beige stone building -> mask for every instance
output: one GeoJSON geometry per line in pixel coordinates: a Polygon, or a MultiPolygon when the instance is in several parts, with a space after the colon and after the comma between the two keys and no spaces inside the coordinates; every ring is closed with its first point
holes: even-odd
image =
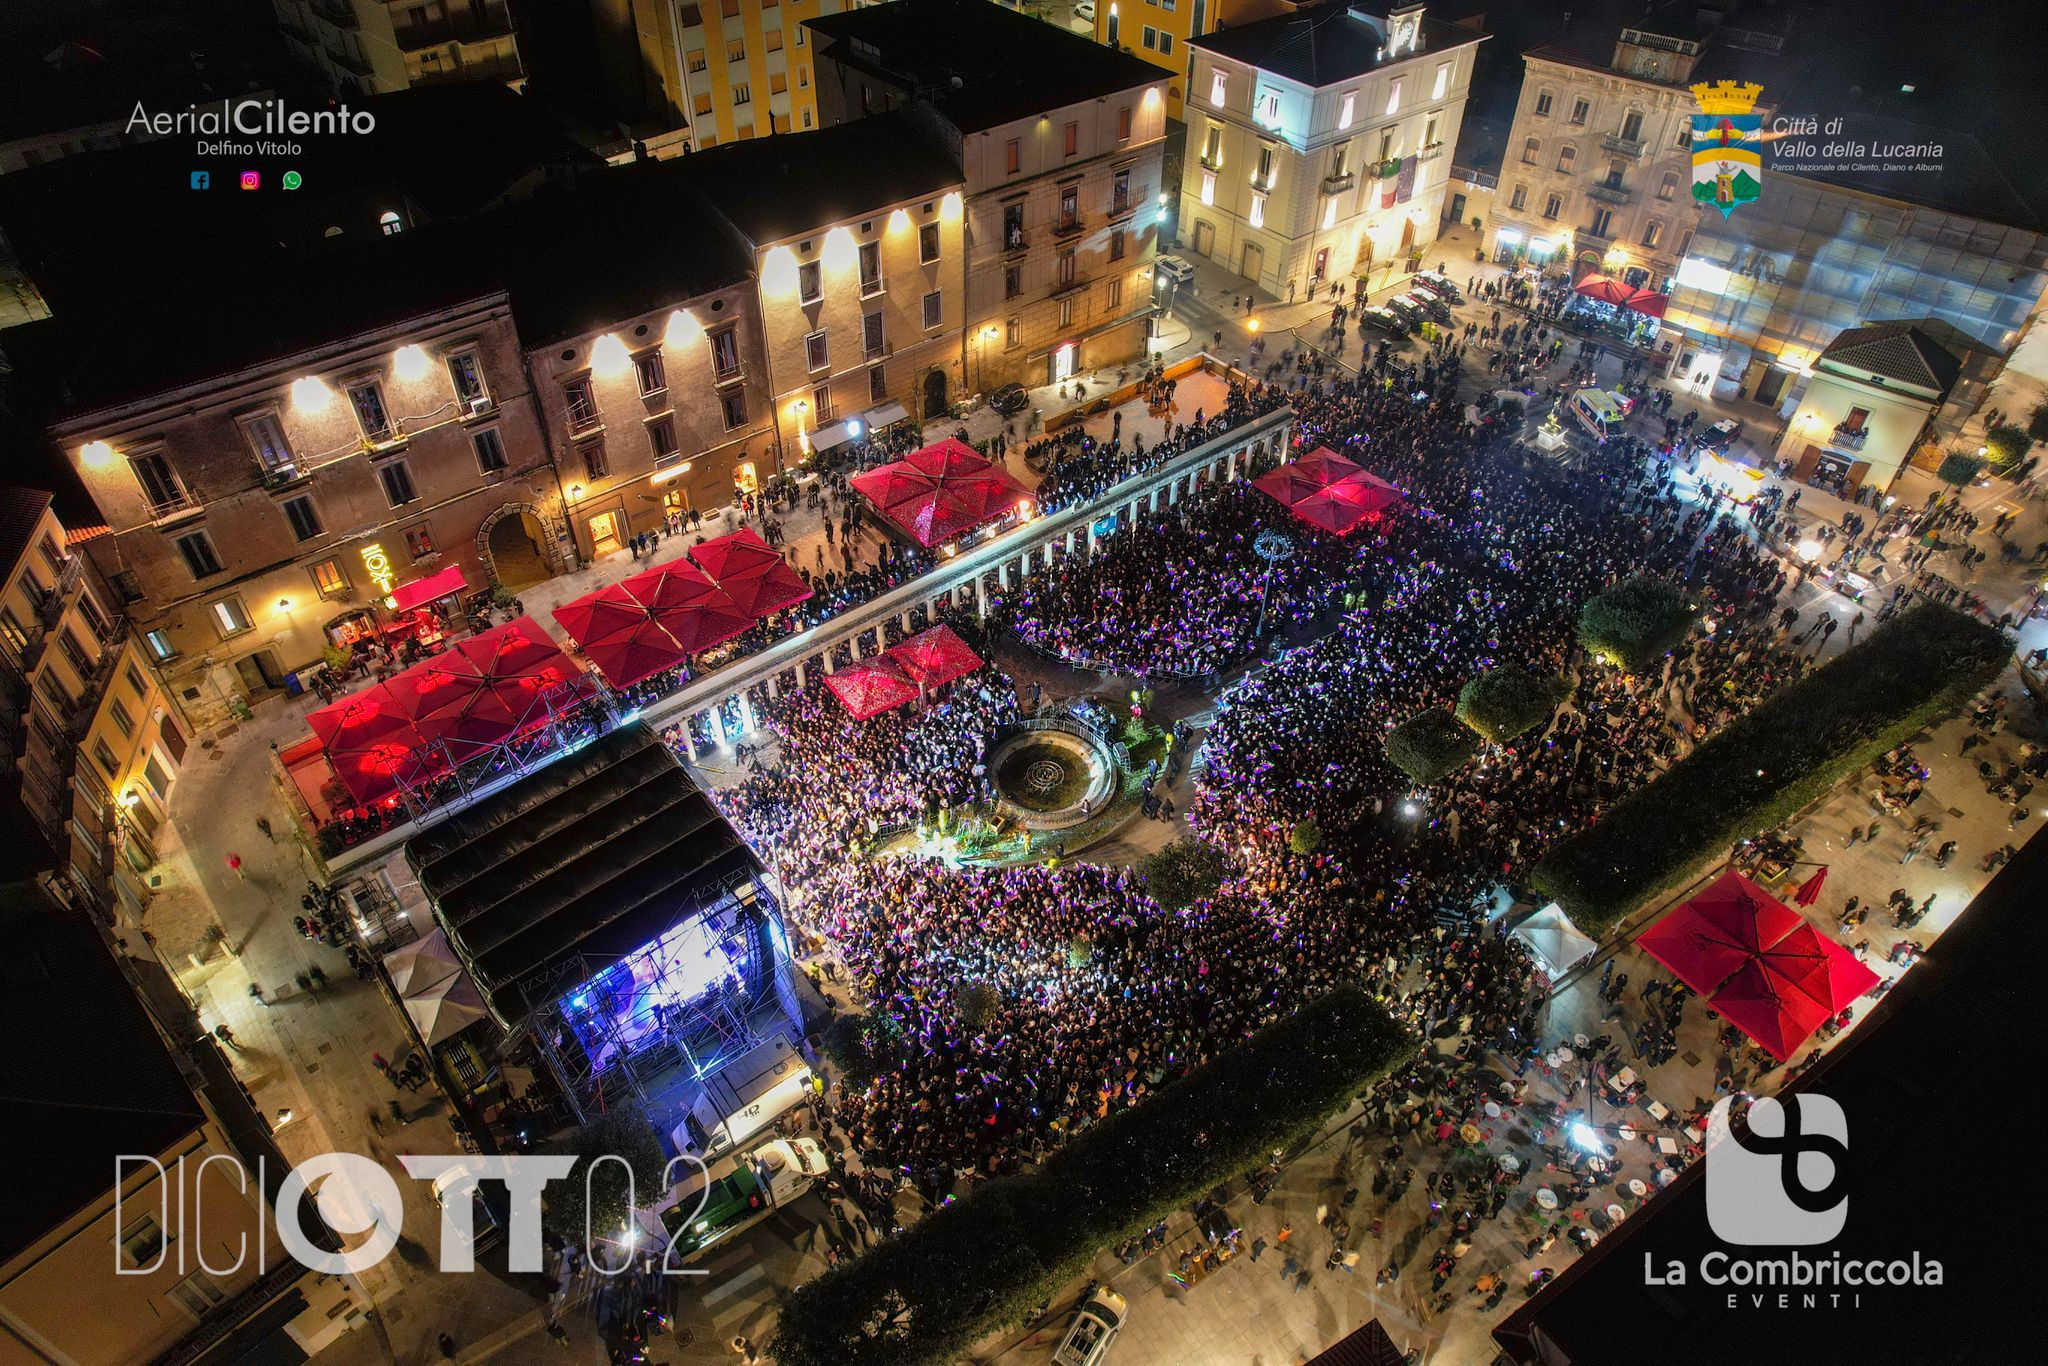
{"type": "Polygon", "coordinates": [[[1934,417],[1954,388],[1963,370],[1963,360],[1936,339],[1942,323],[1924,321],[1877,323],[1842,331],[1819,353],[1779,441],[1776,457],[1794,464],[1794,477],[1851,497],[1864,484],[1884,490],[1930,437],[1934,417]]]}
{"type": "Polygon", "coordinates": [[[509,0],[272,0],[288,51],[304,67],[318,74],[335,93],[345,99],[452,81],[519,81],[524,74],[509,0]]]}
{"type": "Polygon", "coordinates": [[[21,801],[58,859],[60,876],[101,912],[136,925],[149,895],[143,877],[156,860],[156,837],[167,814],[168,798],[187,757],[192,728],[85,554],[56,517],[48,493],[0,486],[0,692],[0,748],[19,774],[21,801]]]}
{"type": "Polygon", "coordinates": [[[961,169],[966,205],[966,383],[983,394],[1011,381],[1036,386],[1143,356],[1151,307],[1152,264],[1158,247],[1167,123],[1164,84],[1155,66],[984,0],[897,0],[812,22],[818,45],[821,113],[832,124],[898,108],[961,169]]]}
{"type": "Polygon", "coordinates": [[[1325,5],[1195,37],[1194,77],[1188,96],[1180,233],[1189,250],[1288,299],[1315,283],[1370,275],[1374,286],[1435,240],[1481,33],[1429,18],[1425,4],[1325,5]]]}
{"type": "Polygon", "coordinates": [[[557,485],[536,415],[506,294],[494,288],[429,305],[391,287],[411,269],[453,266],[408,254],[394,240],[373,250],[323,258],[323,279],[302,282],[304,322],[285,345],[264,334],[236,335],[227,319],[181,315],[138,370],[110,369],[128,392],[95,394],[70,406],[49,433],[109,524],[86,548],[185,707],[204,725],[244,701],[287,687],[287,675],[319,661],[327,648],[395,624],[390,601],[420,580],[467,597],[500,573],[530,581],[570,562],[557,485]]]}
{"type": "Polygon", "coordinates": [[[1644,288],[1665,289],[1688,250],[1701,213],[1692,196],[1691,119],[1699,108],[1689,85],[1700,80],[1734,77],[1742,68],[1744,50],[1733,36],[1682,7],[1671,7],[1621,29],[1610,50],[1548,44],[1526,53],[1523,85],[1505,149],[1485,239],[1490,260],[1568,265],[1574,278],[1596,270],[1644,288]]]}
{"type": "Polygon", "coordinates": [[[793,468],[808,452],[813,431],[898,403],[919,418],[944,418],[962,390],[961,340],[964,317],[963,181],[956,166],[928,147],[903,114],[889,114],[810,132],[728,145],[674,163],[739,236],[751,262],[767,382],[746,401],[770,404],[782,468],[793,468]]]}

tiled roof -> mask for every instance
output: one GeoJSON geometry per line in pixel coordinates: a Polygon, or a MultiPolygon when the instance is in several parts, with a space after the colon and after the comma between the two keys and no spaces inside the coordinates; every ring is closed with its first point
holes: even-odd
{"type": "Polygon", "coordinates": [[[1885,323],[1844,330],[1821,351],[1820,359],[1835,361],[1889,379],[1944,393],[1960,374],[1961,360],[1913,323],[1885,323]]]}
{"type": "Polygon", "coordinates": [[[52,501],[52,495],[45,491],[9,485],[0,485],[0,573],[11,574],[33,541],[37,524],[52,501]]]}

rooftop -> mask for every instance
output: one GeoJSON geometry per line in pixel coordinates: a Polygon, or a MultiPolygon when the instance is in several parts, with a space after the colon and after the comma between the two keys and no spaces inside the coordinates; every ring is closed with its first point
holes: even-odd
{"type": "Polygon", "coordinates": [[[11,573],[33,541],[37,525],[52,502],[52,495],[46,491],[10,485],[0,485],[0,574],[11,573]]]}
{"type": "Polygon", "coordinates": [[[1701,1258],[1711,1252],[1783,1258],[1787,1250],[1730,1248],[1714,1237],[1707,1218],[1705,1165],[1695,1164],[1494,1330],[1510,1361],[1557,1366],[1631,1366],[1658,1355],[1644,1344],[1676,1344],[1675,1359],[1687,1362],[1784,1361],[1897,1363],[1926,1361],[1935,1336],[1943,1362],[2005,1362],[2033,1356],[2030,1318],[2012,1308],[2010,1248],[1987,1232],[1985,1205],[1958,1190],[1957,1181],[2010,1164],[2019,1112],[1990,1118],[2014,1092],[2010,1053],[1985,1042],[2004,1038],[2035,1006],[2035,912],[2048,888],[2048,839],[2030,841],[1883,999],[1858,1005],[1862,1021],[1839,1046],[1784,1090],[1824,1094],[1843,1106],[1849,1126],[1848,1221],[1841,1237],[1801,1253],[1809,1262],[1838,1253],[1843,1260],[1933,1258],[1944,1266],[1941,1287],[1884,1286],[1862,1290],[1858,1305],[1781,1311],[1730,1307],[1730,1288],[1697,1283],[1701,1258]],[[1645,1283],[1644,1260],[1685,1262],[1694,1283],[1653,1287],[1645,1283]]]}
{"type": "Polygon", "coordinates": [[[1945,394],[1961,373],[1962,361],[1917,322],[1890,322],[1845,329],[1823,348],[1818,358],[1861,369],[1885,378],[1945,394]]]}
{"type": "Polygon", "coordinates": [[[796,236],[920,197],[934,197],[963,185],[959,166],[930,146],[907,116],[896,111],[821,129],[727,143],[672,162],[755,246],[796,236]]]}
{"type": "Polygon", "coordinates": [[[1426,15],[1422,21],[1419,46],[1390,59],[1385,52],[1385,16],[1405,6],[1383,3],[1369,4],[1333,2],[1218,31],[1189,41],[1190,45],[1314,88],[1363,76],[1386,65],[1481,42],[1485,35],[1468,27],[1446,23],[1426,15]]]}
{"type": "Polygon", "coordinates": [[[807,26],[821,37],[820,55],[915,88],[964,132],[977,132],[1042,112],[1162,81],[1159,67],[1081,35],[986,0],[895,0],[809,20],[807,26]]]}
{"type": "Polygon", "coordinates": [[[0,1261],[13,1256],[61,1222],[112,1191],[115,1158],[125,1154],[159,1154],[202,1126],[207,1117],[167,1046],[94,927],[79,913],[57,908],[27,883],[0,888],[0,984],[4,984],[13,1052],[4,1085],[14,1174],[0,1225],[0,1261]]]}

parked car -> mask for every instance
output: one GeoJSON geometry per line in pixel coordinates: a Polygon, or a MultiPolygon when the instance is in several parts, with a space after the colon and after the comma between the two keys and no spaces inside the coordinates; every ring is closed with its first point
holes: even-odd
{"type": "Polygon", "coordinates": [[[1073,14],[1078,19],[1092,23],[1096,16],[1096,5],[1094,0],[1077,0],[1073,7],[1073,14]]]}
{"type": "Polygon", "coordinates": [[[1405,296],[1398,296],[1387,301],[1383,307],[1402,319],[1409,331],[1418,330],[1425,315],[1419,307],[1405,296]]]}
{"type": "Polygon", "coordinates": [[[1742,430],[1743,424],[1736,419],[1722,419],[1696,436],[1695,443],[1699,449],[1717,453],[1726,451],[1734,442],[1742,430]]]}
{"type": "Polygon", "coordinates": [[[1185,288],[1192,284],[1195,278],[1194,268],[1185,260],[1176,256],[1161,256],[1155,259],[1155,273],[1157,278],[1170,280],[1180,287],[1185,288]]]}
{"type": "Polygon", "coordinates": [[[1440,299],[1426,291],[1416,290],[1398,297],[1418,310],[1423,316],[1442,324],[1448,324],[1453,320],[1449,306],[1440,299]]]}
{"type": "Polygon", "coordinates": [[[1016,383],[1010,383],[1000,387],[990,395],[989,404],[997,413],[1006,417],[1011,416],[1023,410],[1029,404],[1028,394],[1023,385],[1016,383]]]}
{"type": "Polygon", "coordinates": [[[1120,1295],[1106,1288],[1096,1290],[1077,1313],[1060,1345],[1051,1356],[1052,1366],[1097,1366],[1105,1359],[1119,1332],[1127,1310],[1127,1301],[1120,1295]]]}
{"type": "Polygon", "coordinates": [[[1446,276],[1435,272],[1419,272],[1412,278],[1412,284],[1430,291],[1449,304],[1457,304],[1463,301],[1462,295],[1457,285],[1446,276]]]}
{"type": "Polygon", "coordinates": [[[1374,306],[1361,309],[1355,317],[1361,328],[1369,328],[1385,332],[1397,337],[1405,337],[1412,331],[1406,320],[1387,308],[1374,306]]]}

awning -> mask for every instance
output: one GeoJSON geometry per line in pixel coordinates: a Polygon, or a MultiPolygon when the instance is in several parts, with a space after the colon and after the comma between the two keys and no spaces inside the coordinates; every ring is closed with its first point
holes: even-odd
{"type": "Polygon", "coordinates": [[[861,420],[870,432],[884,429],[897,422],[905,420],[909,417],[906,407],[900,402],[893,400],[872,408],[861,415],[861,420]]]}
{"type": "Polygon", "coordinates": [[[919,695],[918,686],[895,660],[883,656],[854,662],[827,675],[825,683],[856,720],[864,720],[916,699],[919,695]]]}
{"type": "Polygon", "coordinates": [[[396,587],[388,598],[392,610],[403,612],[465,590],[469,587],[460,565],[452,565],[434,574],[396,587]]]}
{"type": "Polygon", "coordinates": [[[1301,520],[1342,537],[1402,498],[1399,489],[1326,448],[1320,448],[1253,481],[1255,487],[1284,505],[1301,520]]]}
{"type": "Polygon", "coordinates": [[[913,681],[925,687],[935,687],[970,673],[985,662],[947,625],[941,624],[909,638],[886,651],[886,657],[896,662],[913,681]]]}
{"type": "Polygon", "coordinates": [[[1595,952],[1597,945],[1572,925],[1554,901],[1514,927],[1510,936],[1526,945],[1552,978],[1557,978],[1595,952]]]}
{"type": "Polygon", "coordinates": [[[829,451],[858,437],[864,429],[859,418],[849,418],[825,424],[813,430],[809,435],[809,443],[812,450],[818,452],[829,451]]]}

